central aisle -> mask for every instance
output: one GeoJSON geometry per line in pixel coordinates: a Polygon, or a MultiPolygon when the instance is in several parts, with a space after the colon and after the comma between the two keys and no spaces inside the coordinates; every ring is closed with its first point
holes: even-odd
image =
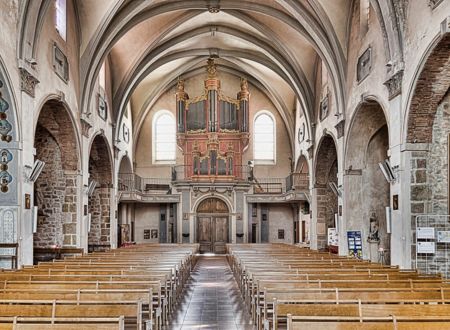
{"type": "Polygon", "coordinates": [[[176,311],[170,321],[169,329],[189,329],[252,330],[253,328],[250,316],[246,309],[239,290],[225,256],[201,256],[191,274],[191,278],[185,288],[182,301],[178,306],[176,311]]]}

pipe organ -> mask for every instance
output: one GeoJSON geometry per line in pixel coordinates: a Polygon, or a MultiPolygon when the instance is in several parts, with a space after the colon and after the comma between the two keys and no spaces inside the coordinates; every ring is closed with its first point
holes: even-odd
{"type": "Polygon", "coordinates": [[[240,88],[236,100],[221,93],[221,82],[218,78],[214,59],[209,58],[207,68],[207,78],[204,82],[204,91],[203,95],[190,99],[186,92],[183,79],[178,81],[176,97],[177,115],[177,144],[183,150],[185,169],[184,178],[197,181],[234,180],[243,178],[242,165],[242,156],[249,144],[249,94],[247,80],[241,79],[240,88]]]}

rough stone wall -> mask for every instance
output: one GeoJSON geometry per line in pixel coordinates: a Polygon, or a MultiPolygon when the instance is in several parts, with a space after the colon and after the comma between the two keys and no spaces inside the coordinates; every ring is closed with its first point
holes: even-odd
{"type": "MultiPolygon", "coordinates": [[[[429,151],[417,152],[412,152],[411,169],[412,167],[411,184],[411,222],[413,242],[412,253],[412,261],[414,266],[416,259],[416,247],[415,243],[416,239],[416,216],[423,214],[442,215],[448,215],[448,157],[449,153],[448,146],[448,135],[450,131],[450,92],[437,107],[432,129],[432,141],[429,151]]],[[[438,272],[449,274],[450,269],[447,265],[450,258],[450,253],[447,252],[448,244],[444,243],[436,243],[436,253],[433,255],[422,255],[418,257],[417,264],[419,270],[431,272],[438,272]]],[[[420,222],[418,226],[432,226],[439,230],[447,230],[448,222],[447,217],[437,217],[431,217],[429,222],[420,222]]]]}
{"type": "Polygon", "coordinates": [[[89,233],[89,237],[88,244],[102,245],[106,245],[110,244],[110,189],[106,187],[99,187],[101,188],[96,188],[93,194],[89,199],[89,211],[91,214],[91,228],[89,233]]]}
{"type": "Polygon", "coordinates": [[[76,237],[77,229],[77,175],[72,173],[72,174],[65,172],[65,190],[64,203],[62,207],[63,227],[64,239],[63,246],[77,246],[77,235],[76,237]]]}
{"type": "Polygon", "coordinates": [[[432,214],[448,214],[448,135],[450,132],[450,94],[449,92],[437,108],[435,119],[432,129],[433,132],[432,143],[430,148],[429,165],[427,170],[429,185],[431,189],[431,199],[430,204],[428,207],[428,212],[432,214]]]}
{"type": "Polygon", "coordinates": [[[61,159],[61,151],[56,141],[44,127],[38,126],[36,133],[36,140],[37,152],[36,157],[46,163],[46,164],[41,174],[35,183],[35,196],[39,212],[37,227],[37,231],[34,235],[34,247],[49,247],[56,244],[63,245],[63,234],[62,207],[64,202],[65,188],[65,181],[64,172],[61,159]]]}
{"type": "Polygon", "coordinates": [[[90,154],[89,167],[90,179],[97,181],[98,184],[94,191],[93,195],[89,197],[88,206],[89,204],[89,212],[91,215],[91,228],[88,237],[88,244],[99,245],[108,245],[111,243],[110,230],[110,225],[111,217],[110,210],[111,194],[110,190],[112,182],[111,165],[106,143],[102,136],[97,136],[94,140],[90,154]]]}
{"type": "Polygon", "coordinates": [[[428,59],[417,82],[414,95],[411,101],[410,112],[408,120],[408,142],[431,142],[434,134],[432,127],[435,122],[435,111],[437,107],[441,102],[443,98],[448,91],[450,84],[450,58],[449,54],[450,44],[450,34],[447,34],[433,50],[428,59]]]}

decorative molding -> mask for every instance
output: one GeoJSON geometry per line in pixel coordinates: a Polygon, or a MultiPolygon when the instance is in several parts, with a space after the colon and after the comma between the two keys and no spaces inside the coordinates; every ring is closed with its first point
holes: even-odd
{"type": "Polygon", "coordinates": [[[280,195],[258,195],[256,194],[252,195],[248,195],[246,198],[247,203],[275,203],[291,201],[299,201],[303,200],[306,201],[307,199],[305,193],[300,193],[293,192],[289,193],[280,195]]]}
{"type": "Polygon", "coordinates": [[[210,0],[207,6],[209,12],[212,13],[219,13],[220,11],[220,3],[219,5],[220,0],[210,0]]]}
{"type": "Polygon", "coordinates": [[[397,96],[401,94],[402,87],[403,71],[404,70],[399,70],[390,77],[384,84],[387,87],[389,95],[388,97],[390,101],[391,100],[397,96]]]}
{"type": "Polygon", "coordinates": [[[337,137],[338,139],[344,136],[345,122],[345,120],[341,120],[336,126],[335,124],[335,127],[337,131],[337,137]]]}
{"type": "Polygon", "coordinates": [[[35,87],[39,82],[39,80],[25,68],[21,67],[22,68],[19,68],[20,73],[21,85],[21,90],[25,92],[29,95],[34,98],[35,96],[35,87]]]}
{"type": "Polygon", "coordinates": [[[92,127],[92,126],[89,122],[84,119],[80,119],[81,123],[82,131],[82,135],[88,138],[89,138],[89,131],[92,127]]]}

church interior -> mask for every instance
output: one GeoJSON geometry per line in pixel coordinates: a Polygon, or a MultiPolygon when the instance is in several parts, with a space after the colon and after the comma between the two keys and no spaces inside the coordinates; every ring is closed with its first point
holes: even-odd
{"type": "Polygon", "coordinates": [[[0,2],[0,329],[386,329],[450,329],[450,0],[5,0],[0,2]]]}

